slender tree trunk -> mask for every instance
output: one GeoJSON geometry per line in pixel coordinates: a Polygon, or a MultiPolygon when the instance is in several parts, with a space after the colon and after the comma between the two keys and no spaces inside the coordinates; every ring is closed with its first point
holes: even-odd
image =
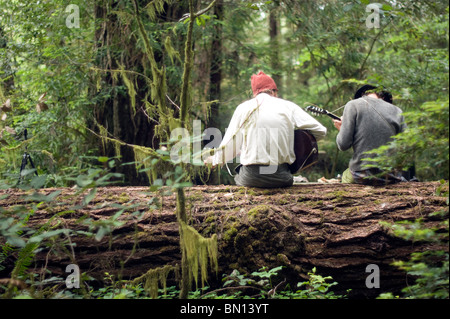
{"type": "Polygon", "coordinates": [[[222,67],[222,61],[223,57],[222,50],[222,41],[223,34],[221,21],[223,21],[224,13],[223,0],[218,0],[214,8],[214,12],[217,21],[214,27],[214,33],[211,45],[210,79],[209,100],[212,101],[219,101],[211,104],[211,108],[210,117],[208,121],[208,127],[218,128],[219,122],[219,108],[221,96],[222,67]]]}
{"type": "Polygon", "coordinates": [[[280,24],[279,7],[279,3],[275,1],[275,7],[270,11],[269,18],[269,25],[270,47],[270,59],[272,71],[272,76],[278,88],[279,94],[281,97],[282,89],[282,79],[281,75],[282,71],[281,68],[282,66],[280,58],[280,45],[279,41],[280,37],[280,24]]]}
{"type": "MultiPolygon", "coordinates": [[[[190,95],[191,91],[190,84],[190,77],[193,65],[193,53],[192,49],[193,43],[192,36],[194,24],[194,9],[193,0],[189,0],[189,9],[190,17],[185,45],[185,55],[182,88],[181,94],[180,115],[181,128],[185,127],[191,105],[190,95]]],[[[179,226],[180,238],[180,245],[183,247],[182,243],[185,239],[181,223],[187,223],[185,196],[184,188],[177,188],[177,219],[180,224],[179,226]]],[[[189,267],[185,249],[182,249],[182,254],[181,269],[182,273],[180,295],[180,299],[187,299],[190,287],[189,267]]]]}
{"type": "MultiPolygon", "coordinates": [[[[3,93],[4,97],[8,96],[10,92],[14,89],[14,78],[10,65],[6,62],[2,67],[2,75],[6,75],[7,79],[0,79],[2,80],[0,85],[1,85],[0,89],[1,91],[0,93],[3,93]]],[[[2,49],[7,47],[8,39],[1,25],[0,26],[0,49],[2,49]]],[[[0,101],[1,102],[3,103],[5,101],[0,101]]]]}
{"type": "MultiPolygon", "coordinates": [[[[210,115],[207,123],[207,127],[212,128],[219,128],[220,121],[219,118],[219,112],[221,97],[222,67],[223,53],[222,54],[223,46],[223,30],[221,22],[223,21],[224,13],[223,0],[218,0],[215,5],[214,12],[217,21],[214,27],[214,32],[211,47],[210,72],[209,101],[217,101],[210,104],[210,115]]],[[[215,172],[210,175],[208,183],[212,185],[220,184],[220,170],[217,175],[215,172]]]]}

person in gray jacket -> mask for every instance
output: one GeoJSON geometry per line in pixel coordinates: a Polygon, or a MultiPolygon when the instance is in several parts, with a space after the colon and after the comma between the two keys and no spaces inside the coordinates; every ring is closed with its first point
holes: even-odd
{"type": "Polygon", "coordinates": [[[338,148],[343,152],[353,147],[353,155],[349,163],[349,168],[342,174],[342,183],[354,183],[372,185],[381,185],[394,183],[407,180],[402,177],[402,172],[396,172],[380,175],[380,170],[376,168],[368,168],[364,166],[367,164],[375,164],[374,162],[366,159],[372,157],[370,151],[388,143],[393,136],[403,131],[406,127],[401,109],[392,104],[392,95],[388,92],[379,90],[375,87],[370,85],[365,85],[358,90],[355,95],[353,100],[349,101],[345,106],[341,121],[333,120],[335,126],[339,131],[336,140],[338,148]]]}

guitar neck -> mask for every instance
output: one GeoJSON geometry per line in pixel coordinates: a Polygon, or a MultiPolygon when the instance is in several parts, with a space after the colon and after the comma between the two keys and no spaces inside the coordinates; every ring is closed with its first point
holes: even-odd
{"type": "Polygon", "coordinates": [[[340,121],[341,119],[341,118],[329,112],[328,112],[325,114],[332,118],[340,121]]]}

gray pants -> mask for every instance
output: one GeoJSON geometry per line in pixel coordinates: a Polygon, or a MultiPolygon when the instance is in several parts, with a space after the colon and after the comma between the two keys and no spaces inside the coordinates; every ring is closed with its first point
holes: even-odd
{"type": "Polygon", "coordinates": [[[275,167],[268,166],[262,165],[251,165],[245,166],[239,165],[236,169],[237,174],[235,177],[235,181],[237,185],[242,186],[252,187],[267,188],[273,188],[288,187],[293,185],[293,176],[289,169],[288,164],[282,164],[275,167]]]}

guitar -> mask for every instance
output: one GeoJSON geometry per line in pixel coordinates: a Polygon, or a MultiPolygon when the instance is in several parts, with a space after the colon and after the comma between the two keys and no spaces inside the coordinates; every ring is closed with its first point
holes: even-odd
{"type": "Polygon", "coordinates": [[[304,130],[298,129],[294,131],[294,150],[296,159],[293,163],[288,166],[292,174],[296,174],[318,162],[318,146],[315,138],[312,134],[304,130]]]}
{"type": "Polygon", "coordinates": [[[340,121],[341,119],[341,118],[328,111],[323,109],[319,107],[310,105],[306,107],[306,110],[316,115],[327,115],[332,118],[340,121]]]}

